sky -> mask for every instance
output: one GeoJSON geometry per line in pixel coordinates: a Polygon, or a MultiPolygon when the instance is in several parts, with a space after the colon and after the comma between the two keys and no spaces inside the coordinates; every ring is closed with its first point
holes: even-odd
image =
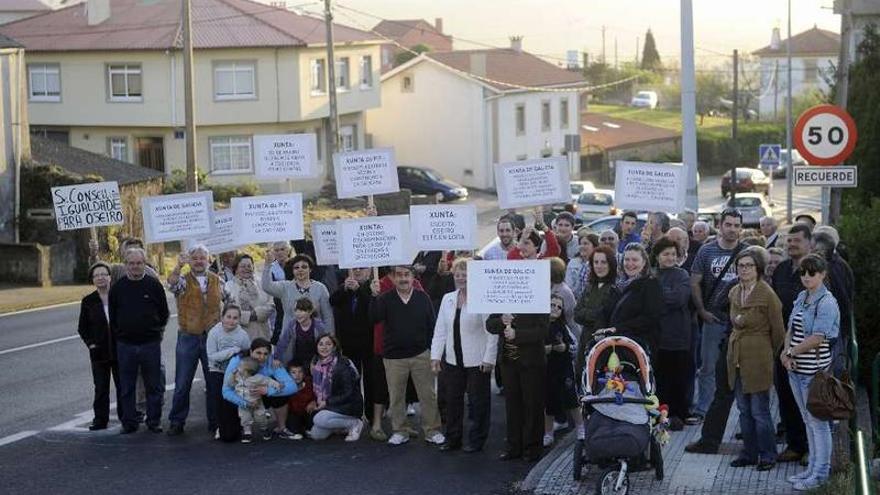
{"type": "MultiPolygon", "coordinates": [[[[332,0],[337,6],[336,21],[356,27],[372,27],[380,19],[405,19],[422,18],[432,22],[437,17],[443,18],[445,32],[459,38],[497,46],[509,46],[508,35],[524,35],[523,48],[529,52],[563,58],[567,50],[588,51],[592,59],[602,53],[602,26],[605,25],[605,51],[608,62],[613,64],[615,39],[619,61],[631,61],[635,59],[637,36],[642,47],[647,29],[652,30],[662,59],[678,59],[680,52],[680,0],[343,0],[332,0]],[[349,7],[374,16],[354,13],[342,7],[349,7]]],[[[695,52],[699,65],[715,65],[734,49],[748,53],[769,44],[773,27],[781,27],[782,39],[786,38],[787,0],[693,0],[695,52]]],[[[830,10],[833,0],[792,0],[792,35],[811,28],[814,24],[823,29],[839,32],[840,18],[830,10]]],[[[289,5],[305,4],[304,9],[320,12],[322,2],[303,0],[288,0],[289,5]]],[[[455,49],[463,49],[479,47],[455,40],[455,49]]]]}

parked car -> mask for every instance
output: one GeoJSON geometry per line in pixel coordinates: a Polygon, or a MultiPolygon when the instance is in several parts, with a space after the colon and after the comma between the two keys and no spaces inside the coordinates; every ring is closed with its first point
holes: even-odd
{"type": "Polygon", "coordinates": [[[570,181],[571,199],[572,203],[577,203],[578,199],[582,193],[595,190],[595,184],[591,181],[570,181]]]}
{"type": "Polygon", "coordinates": [[[399,166],[397,169],[400,188],[410,189],[413,194],[435,195],[437,193],[443,193],[443,201],[450,201],[468,198],[468,192],[467,188],[451,180],[447,179],[435,170],[428,168],[409,166],[399,166]]]}
{"type": "Polygon", "coordinates": [[[726,206],[735,208],[742,213],[743,227],[759,227],[761,218],[765,216],[772,216],[772,209],[763,194],[757,193],[738,193],[734,198],[728,199],[726,206]]]}
{"type": "MultiPolygon", "coordinates": [[[[762,170],[755,168],[736,168],[736,172],[735,191],[738,193],[743,192],[757,192],[769,195],[771,184],[771,180],[762,170]]],[[[730,193],[731,187],[731,173],[729,170],[722,176],[721,187],[721,194],[725,197],[730,193]]]]}
{"type": "Polygon", "coordinates": [[[577,217],[586,222],[608,215],[614,215],[618,212],[614,206],[614,191],[607,189],[599,189],[589,192],[585,192],[579,196],[575,204],[577,217]]]}
{"type": "MultiPolygon", "coordinates": [[[[758,168],[765,172],[767,174],[771,174],[773,178],[783,178],[787,177],[788,165],[787,161],[788,153],[788,149],[782,149],[780,155],[780,164],[775,166],[769,165],[758,165],[758,168]]],[[[796,149],[792,151],[792,166],[799,166],[807,164],[806,160],[799,153],[796,149]]]]}
{"type": "Polygon", "coordinates": [[[654,91],[639,91],[631,100],[630,106],[635,107],[653,109],[657,108],[659,101],[658,93],[654,91]]]}
{"type": "MultiPolygon", "coordinates": [[[[597,234],[609,229],[617,230],[622,214],[617,214],[600,218],[584,224],[584,226],[589,228],[597,234]]],[[[637,218],[637,223],[636,232],[640,233],[647,221],[648,213],[638,213],[637,218]]]]}

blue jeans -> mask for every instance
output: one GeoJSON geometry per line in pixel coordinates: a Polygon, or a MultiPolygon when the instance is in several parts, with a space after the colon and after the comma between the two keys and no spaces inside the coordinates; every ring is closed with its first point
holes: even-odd
{"type": "Polygon", "coordinates": [[[817,418],[810,414],[806,407],[809,387],[814,375],[805,375],[789,372],[788,377],[795,400],[803,418],[806,429],[809,452],[809,463],[808,471],[812,477],[823,481],[829,478],[831,465],[832,443],[832,436],[829,422],[817,418]]]}
{"type": "Polygon", "coordinates": [[[715,367],[720,355],[720,345],[727,331],[727,323],[711,323],[703,322],[702,327],[700,361],[701,365],[697,373],[698,383],[698,396],[696,405],[693,412],[701,416],[705,416],[710,406],[715,393],[715,367]]]}
{"type": "Polygon", "coordinates": [[[743,392],[741,376],[737,376],[734,389],[737,407],[740,413],[740,426],[743,439],[743,449],[739,457],[756,462],[775,462],[777,456],[774,427],[770,412],[769,397],[769,390],[748,394],[743,392]]]}
{"type": "MultiPolygon", "coordinates": [[[[198,336],[179,331],[177,341],[175,359],[175,388],[171,410],[169,414],[169,422],[173,425],[184,425],[189,411],[190,395],[192,384],[198,364],[201,360],[203,376],[208,378],[208,361],[206,349],[206,334],[198,336]]],[[[217,425],[216,412],[216,404],[206,398],[206,408],[209,427],[217,425]]]]}
{"type": "Polygon", "coordinates": [[[136,409],[136,385],[139,372],[143,378],[147,400],[146,417],[145,423],[149,426],[158,426],[161,421],[161,414],[164,392],[161,374],[161,341],[144,344],[131,344],[119,341],[117,345],[117,357],[120,375],[120,394],[118,407],[121,407],[121,420],[124,427],[131,428],[136,428],[138,424],[136,409]]]}

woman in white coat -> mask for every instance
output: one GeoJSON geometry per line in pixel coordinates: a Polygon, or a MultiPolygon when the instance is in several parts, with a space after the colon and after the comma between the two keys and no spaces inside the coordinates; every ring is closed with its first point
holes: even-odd
{"type": "Polygon", "coordinates": [[[452,270],[456,290],[445,295],[441,302],[435,327],[431,349],[432,370],[436,373],[441,373],[446,397],[446,442],[440,446],[440,451],[462,450],[469,453],[480,452],[488,436],[490,420],[490,379],[496,358],[498,336],[490,334],[485,330],[486,315],[474,314],[467,311],[466,301],[467,273],[467,258],[459,258],[453,263],[452,270]],[[469,432],[467,445],[463,445],[464,405],[465,392],[472,410],[470,416],[473,422],[469,432]]]}

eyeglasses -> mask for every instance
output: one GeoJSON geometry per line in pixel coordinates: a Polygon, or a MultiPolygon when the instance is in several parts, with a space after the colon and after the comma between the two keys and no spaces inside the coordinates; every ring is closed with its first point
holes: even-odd
{"type": "Polygon", "coordinates": [[[612,237],[602,237],[604,238],[600,238],[600,242],[614,242],[616,238],[612,237]]]}

